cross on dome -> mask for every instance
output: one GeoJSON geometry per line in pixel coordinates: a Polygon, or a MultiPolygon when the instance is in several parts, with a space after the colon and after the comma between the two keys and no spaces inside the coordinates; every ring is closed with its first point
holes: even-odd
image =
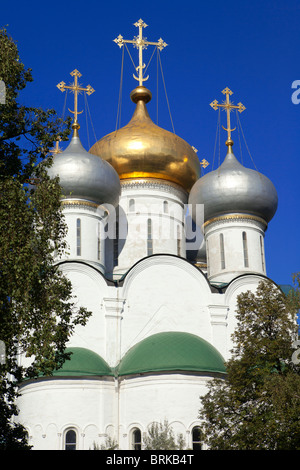
{"type": "Polygon", "coordinates": [[[157,42],[152,42],[143,37],[143,28],[146,28],[148,26],[141,18],[133,25],[139,28],[139,32],[138,36],[135,36],[133,40],[129,40],[122,38],[124,37],[120,34],[116,39],[112,40],[119,45],[120,49],[125,43],[130,43],[139,50],[139,64],[136,68],[138,73],[138,77],[133,75],[135,79],[139,82],[139,86],[143,86],[143,82],[147,80],[149,76],[143,78],[143,69],[145,68],[145,64],[143,62],[143,49],[146,49],[148,45],[154,45],[160,50],[167,46],[161,37],[157,42]]]}
{"type": "Polygon", "coordinates": [[[57,86],[59,90],[63,92],[67,89],[71,90],[74,94],[74,111],[69,110],[73,115],[74,113],[74,120],[73,129],[79,129],[79,125],[77,119],[79,113],[80,115],[83,111],[78,112],[78,95],[81,91],[85,92],[89,95],[91,95],[95,90],[89,85],[85,88],[78,84],[78,79],[83,75],[76,69],[69,74],[74,77],[74,81],[72,85],[67,86],[64,81],[60,82],[57,86]]]}
{"type": "Polygon", "coordinates": [[[235,128],[231,130],[230,118],[230,114],[233,109],[237,109],[240,113],[244,111],[246,108],[241,102],[237,104],[239,105],[235,105],[231,102],[229,98],[233,93],[227,86],[222,92],[222,93],[226,95],[226,100],[221,104],[216,100],[215,100],[209,105],[215,110],[219,109],[217,108],[222,108],[226,111],[227,115],[227,129],[223,126],[222,126],[224,130],[226,130],[228,134],[228,138],[226,142],[226,145],[231,147],[233,144],[233,142],[231,138],[231,132],[235,130],[235,128]]]}

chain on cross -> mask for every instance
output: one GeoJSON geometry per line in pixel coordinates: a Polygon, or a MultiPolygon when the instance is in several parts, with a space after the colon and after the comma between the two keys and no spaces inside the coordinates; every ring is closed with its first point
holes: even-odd
{"type": "Polygon", "coordinates": [[[141,18],[133,25],[139,28],[139,32],[138,36],[135,36],[133,40],[125,40],[121,34],[114,40],[120,48],[126,43],[130,43],[139,50],[139,65],[135,68],[138,73],[138,77],[133,75],[136,80],[138,81],[140,86],[142,86],[144,81],[146,81],[150,76],[143,77],[143,69],[145,68],[145,64],[143,62],[143,50],[147,48],[148,45],[152,45],[157,47],[160,51],[161,50],[168,45],[163,41],[161,37],[157,42],[146,41],[148,39],[143,37],[143,28],[146,28],[148,26],[141,18]]]}

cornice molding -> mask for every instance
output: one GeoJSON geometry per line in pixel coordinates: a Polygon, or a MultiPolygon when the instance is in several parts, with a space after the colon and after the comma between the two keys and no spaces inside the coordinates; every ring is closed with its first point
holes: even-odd
{"type": "Polygon", "coordinates": [[[226,215],[220,216],[212,218],[206,221],[203,225],[203,229],[207,228],[210,225],[216,223],[226,223],[234,221],[241,221],[251,223],[256,222],[265,227],[265,229],[266,229],[268,225],[266,221],[260,217],[248,214],[228,214],[226,215]]]}
{"type": "Polygon", "coordinates": [[[127,179],[121,180],[121,185],[122,189],[153,189],[165,191],[174,194],[178,197],[185,202],[188,198],[188,193],[180,186],[175,183],[160,179],[148,178],[141,179],[127,179]]]}

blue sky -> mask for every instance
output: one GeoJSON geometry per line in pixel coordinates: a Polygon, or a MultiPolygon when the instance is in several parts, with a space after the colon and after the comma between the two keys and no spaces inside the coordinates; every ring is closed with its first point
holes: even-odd
{"type": "MultiPolygon", "coordinates": [[[[234,93],[231,97],[235,104],[241,101],[247,107],[240,117],[247,148],[243,142],[241,154],[237,130],[233,134],[235,156],[247,167],[256,168],[270,178],[277,189],[279,200],[277,213],[269,225],[265,238],[267,269],[267,275],[279,284],[291,284],[291,274],[300,270],[299,230],[300,104],[292,103],[292,83],[300,78],[300,1],[292,0],[212,1],[188,0],[184,2],[153,0],[149,2],[123,1],[105,2],[90,0],[86,3],[75,0],[71,3],[54,1],[3,2],[1,6],[1,26],[7,26],[8,31],[18,44],[22,62],[33,70],[34,81],[21,96],[23,101],[30,105],[56,109],[59,116],[63,113],[65,96],[55,87],[60,81],[71,82],[70,72],[76,68],[82,73],[81,84],[91,84],[96,92],[87,99],[91,118],[86,127],[85,112],[80,117],[82,143],[87,149],[97,140],[115,129],[118,106],[122,51],[112,40],[120,34],[130,40],[138,33],[133,23],[142,18],[148,25],[143,34],[150,41],[157,41],[161,36],[168,45],[160,54],[168,101],[175,132],[198,150],[198,156],[210,162],[204,173],[216,168],[219,160],[224,161],[226,133],[222,130],[220,150],[218,144],[215,151],[215,142],[218,114],[208,105],[216,98],[220,103],[224,98],[221,92],[227,85],[234,93]]],[[[147,109],[156,123],[158,97],[158,125],[173,131],[162,80],[157,84],[157,62],[155,54],[148,69],[150,77],[146,84],[154,96],[147,109]]],[[[126,125],[135,109],[128,94],[137,84],[132,75],[135,70],[125,50],[122,101],[121,126],[126,125]]],[[[145,64],[149,62],[153,49],[145,50],[145,64]]],[[[84,96],[79,97],[79,109],[86,110],[84,96]]],[[[137,51],[129,46],[132,57],[137,62],[137,51]]],[[[71,94],[67,102],[67,108],[74,108],[71,94]]],[[[225,113],[221,113],[222,125],[226,124],[225,113]]]]}

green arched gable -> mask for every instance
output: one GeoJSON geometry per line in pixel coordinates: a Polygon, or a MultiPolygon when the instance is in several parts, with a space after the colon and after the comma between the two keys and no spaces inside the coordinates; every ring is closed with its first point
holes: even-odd
{"type": "Polygon", "coordinates": [[[167,371],[190,371],[199,372],[226,373],[223,357],[211,344],[198,336],[182,332],[163,332],[151,336],[143,340],[131,348],[125,355],[121,361],[116,371],[119,376],[141,373],[167,371]]]}

